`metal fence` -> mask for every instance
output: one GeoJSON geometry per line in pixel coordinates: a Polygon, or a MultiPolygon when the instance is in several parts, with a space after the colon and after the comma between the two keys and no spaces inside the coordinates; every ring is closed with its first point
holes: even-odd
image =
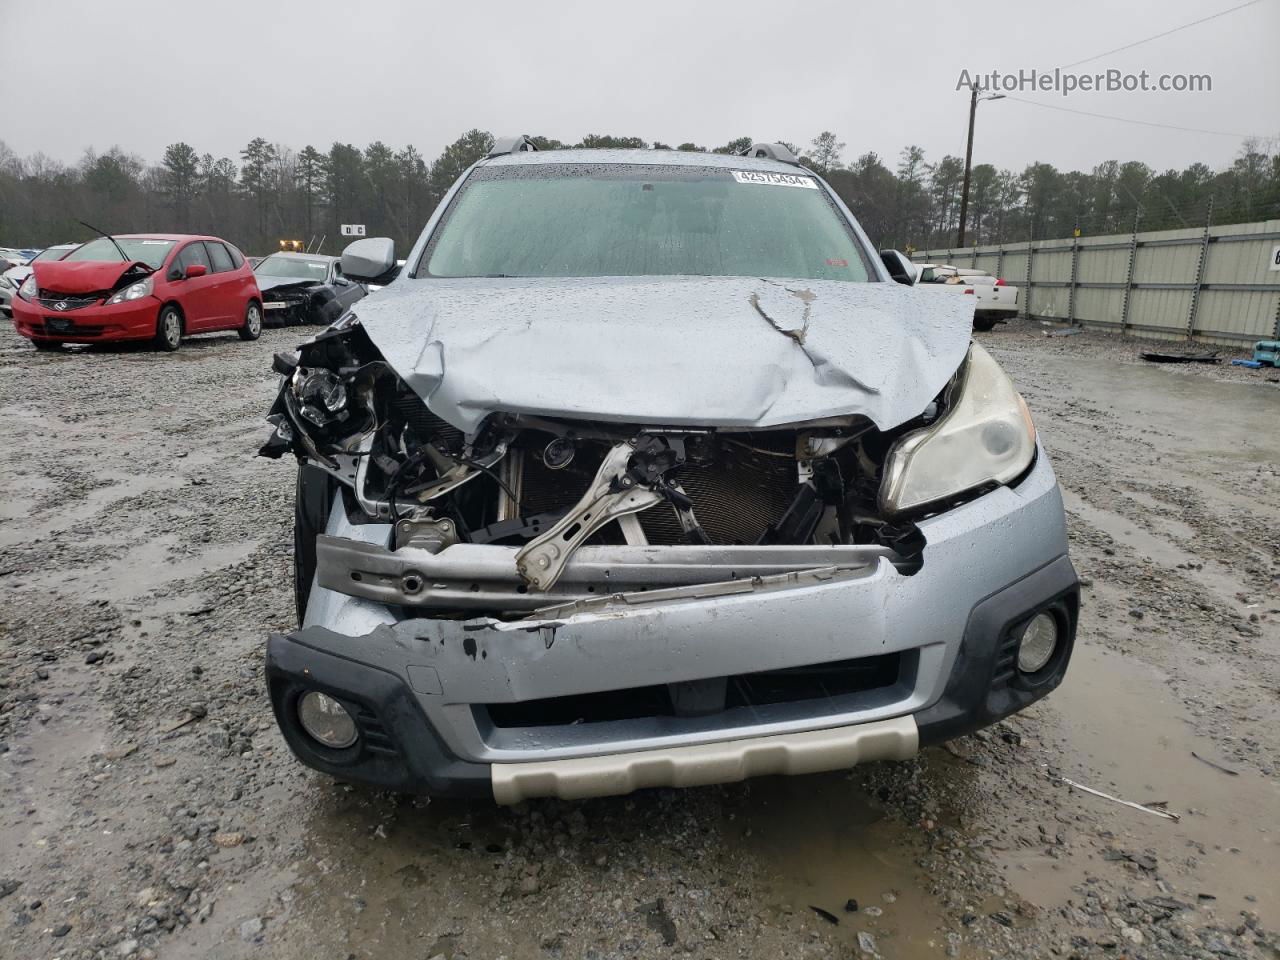
{"type": "Polygon", "coordinates": [[[1207,224],[1199,228],[1038,241],[961,249],[938,249],[913,253],[916,262],[947,263],[984,270],[1021,287],[1021,316],[1113,329],[1139,337],[1192,340],[1237,345],[1262,339],[1280,339],[1280,220],[1211,227],[1211,208],[1207,224]]]}

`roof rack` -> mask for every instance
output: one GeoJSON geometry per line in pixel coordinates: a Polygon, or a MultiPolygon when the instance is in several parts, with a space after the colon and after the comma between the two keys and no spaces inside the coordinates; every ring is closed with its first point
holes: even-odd
{"type": "Polygon", "coordinates": [[[527,135],[520,135],[496,138],[493,146],[487,154],[486,158],[522,152],[536,152],[538,148],[527,135]]]}
{"type": "Polygon", "coordinates": [[[764,158],[799,166],[801,162],[788,147],[781,143],[754,143],[740,154],[747,157],[764,158]]]}

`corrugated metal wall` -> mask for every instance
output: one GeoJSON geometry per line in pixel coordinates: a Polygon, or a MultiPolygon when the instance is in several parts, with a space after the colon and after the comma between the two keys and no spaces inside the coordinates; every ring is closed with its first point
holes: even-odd
{"type": "Polygon", "coordinates": [[[1166,339],[1188,339],[1236,345],[1261,339],[1280,339],[1280,270],[1272,268],[1280,238],[1280,219],[1255,223],[992,246],[916,252],[912,260],[983,269],[1023,288],[1020,300],[1024,315],[1114,329],[1136,336],[1166,339]]]}

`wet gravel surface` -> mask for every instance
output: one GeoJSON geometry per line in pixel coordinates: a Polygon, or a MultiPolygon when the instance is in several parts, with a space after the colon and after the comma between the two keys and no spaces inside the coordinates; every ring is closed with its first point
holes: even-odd
{"type": "Polygon", "coordinates": [[[38,354],[8,329],[0,332],[0,484],[0,958],[316,958],[839,957],[1274,957],[1280,954],[1280,825],[1280,497],[1280,372],[1221,367],[1156,368],[1135,358],[1152,343],[1097,336],[1044,337],[1039,325],[1016,323],[980,336],[1023,389],[1064,484],[1075,561],[1086,586],[1078,651],[1064,686],[1023,715],[905,763],[867,765],[854,772],[577,803],[535,802],[512,808],[391,796],[335,783],[296,765],[275,729],[260,677],[264,634],[291,626],[292,468],[254,458],[275,386],[269,356],[298,342],[297,331],[269,331],[254,345],[227,336],[188,340],[176,356],[127,349],[38,354]],[[1062,778],[1180,817],[1175,821],[1070,788],[1062,778]]]}

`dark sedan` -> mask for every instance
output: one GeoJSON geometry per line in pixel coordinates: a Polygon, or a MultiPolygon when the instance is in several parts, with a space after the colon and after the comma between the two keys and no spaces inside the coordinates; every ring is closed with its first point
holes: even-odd
{"type": "Polygon", "coordinates": [[[344,277],[338,257],[291,253],[277,253],[265,258],[254,268],[259,287],[263,295],[264,319],[270,325],[308,324],[329,325],[340,317],[357,301],[367,295],[364,286],[344,277]]]}

